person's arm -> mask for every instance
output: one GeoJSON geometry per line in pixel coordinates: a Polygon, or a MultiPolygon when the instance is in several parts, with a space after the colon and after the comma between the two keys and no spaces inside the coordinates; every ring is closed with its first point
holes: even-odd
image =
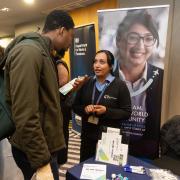
{"type": "Polygon", "coordinates": [[[85,83],[91,78],[87,76],[89,75],[83,75],[85,76],[78,77],[75,81],[73,85],[72,93],[73,92],[74,92],[80,89],[83,85],[85,83]]]}
{"type": "Polygon", "coordinates": [[[12,114],[13,118],[16,128],[16,134],[18,134],[19,139],[17,140],[22,151],[26,154],[29,161],[32,167],[33,168],[37,169],[41,167],[49,162],[51,157],[41,124],[42,118],[40,121],[39,102],[40,97],[39,94],[39,86],[40,82],[41,70],[43,62],[42,56],[40,51],[35,47],[27,45],[21,45],[12,52],[11,57],[12,58],[9,69],[10,83],[10,90],[12,105],[12,114]]]}
{"type": "Polygon", "coordinates": [[[69,74],[68,70],[64,65],[63,63],[58,63],[57,65],[58,75],[59,87],[61,87],[67,83],[68,83],[69,79],[69,74]]]}
{"type": "Polygon", "coordinates": [[[84,84],[77,92],[75,96],[75,97],[72,108],[73,108],[73,111],[80,116],[84,116],[86,114],[85,109],[86,105],[84,103],[84,99],[82,98],[85,98],[84,88],[85,90],[84,84]]]}

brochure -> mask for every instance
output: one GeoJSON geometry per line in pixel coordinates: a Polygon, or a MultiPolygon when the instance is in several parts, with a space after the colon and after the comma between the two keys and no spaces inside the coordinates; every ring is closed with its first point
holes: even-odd
{"type": "Polygon", "coordinates": [[[78,78],[75,78],[60,88],[59,89],[60,93],[64,95],[68,94],[74,87],[73,86],[73,85],[77,79],[81,81],[80,85],[81,84],[82,86],[82,82],[83,83],[90,78],[86,75],[84,76],[78,76],[78,78]]]}
{"type": "Polygon", "coordinates": [[[73,88],[73,85],[75,81],[77,78],[75,78],[60,88],[59,89],[60,92],[64,95],[68,94],[73,88]]]}
{"type": "Polygon", "coordinates": [[[98,164],[84,164],[82,170],[81,174],[80,179],[93,180],[106,180],[106,165],[98,164]]]}
{"type": "Polygon", "coordinates": [[[98,141],[96,153],[96,160],[99,161],[108,163],[117,165],[121,165],[123,166],[127,164],[128,150],[128,146],[127,144],[123,144],[121,143],[122,137],[119,133],[121,131],[118,129],[112,131],[112,129],[107,129],[107,130],[106,134],[104,131],[102,134],[101,140],[98,141]]]}

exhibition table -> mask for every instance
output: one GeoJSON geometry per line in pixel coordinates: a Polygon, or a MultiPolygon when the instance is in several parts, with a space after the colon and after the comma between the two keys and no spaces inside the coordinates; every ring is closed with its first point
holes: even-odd
{"type": "MultiPolygon", "coordinates": [[[[66,180],[76,180],[80,179],[81,172],[82,170],[83,164],[106,164],[107,166],[107,170],[106,177],[107,179],[111,179],[111,174],[114,173],[118,175],[119,174],[120,174],[129,178],[129,180],[150,180],[151,178],[145,174],[141,175],[142,174],[138,174],[126,172],[124,171],[122,166],[120,166],[104,163],[99,162],[94,160],[94,158],[91,158],[69,169],[66,174],[66,180]]],[[[129,165],[138,166],[144,166],[146,168],[157,168],[157,167],[150,164],[146,162],[136,158],[132,156],[128,156],[128,163],[129,165]]]]}

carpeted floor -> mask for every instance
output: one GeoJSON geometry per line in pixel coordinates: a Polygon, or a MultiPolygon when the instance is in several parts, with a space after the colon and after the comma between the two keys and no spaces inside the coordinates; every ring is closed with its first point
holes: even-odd
{"type": "Polygon", "coordinates": [[[65,177],[67,169],[68,169],[79,163],[80,147],[80,136],[74,132],[73,132],[71,128],[70,128],[69,132],[69,136],[68,153],[68,160],[66,164],[65,164],[59,168],[60,180],[65,180],[65,177]]]}

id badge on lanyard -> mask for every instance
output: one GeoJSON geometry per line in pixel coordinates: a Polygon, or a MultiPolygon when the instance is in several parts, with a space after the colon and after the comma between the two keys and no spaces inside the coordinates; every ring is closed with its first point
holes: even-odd
{"type": "MultiPolygon", "coordinates": [[[[105,91],[109,84],[107,83],[106,83],[97,100],[96,103],[94,102],[95,100],[95,92],[96,88],[94,83],[94,85],[92,97],[92,104],[95,104],[97,105],[102,97],[105,91]]],[[[90,117],[89,115],[88,122],[96,125],[97,125],[99,121],[99,118],[93,115],[91,115],[90,117]]]]}
{"type": "Polygon", "coordinates": [[[99,121],[99,118],[94,116],[95,115],[92,115],[88,117],[88,122],[93,124],[97,125],[99,121]]]}

